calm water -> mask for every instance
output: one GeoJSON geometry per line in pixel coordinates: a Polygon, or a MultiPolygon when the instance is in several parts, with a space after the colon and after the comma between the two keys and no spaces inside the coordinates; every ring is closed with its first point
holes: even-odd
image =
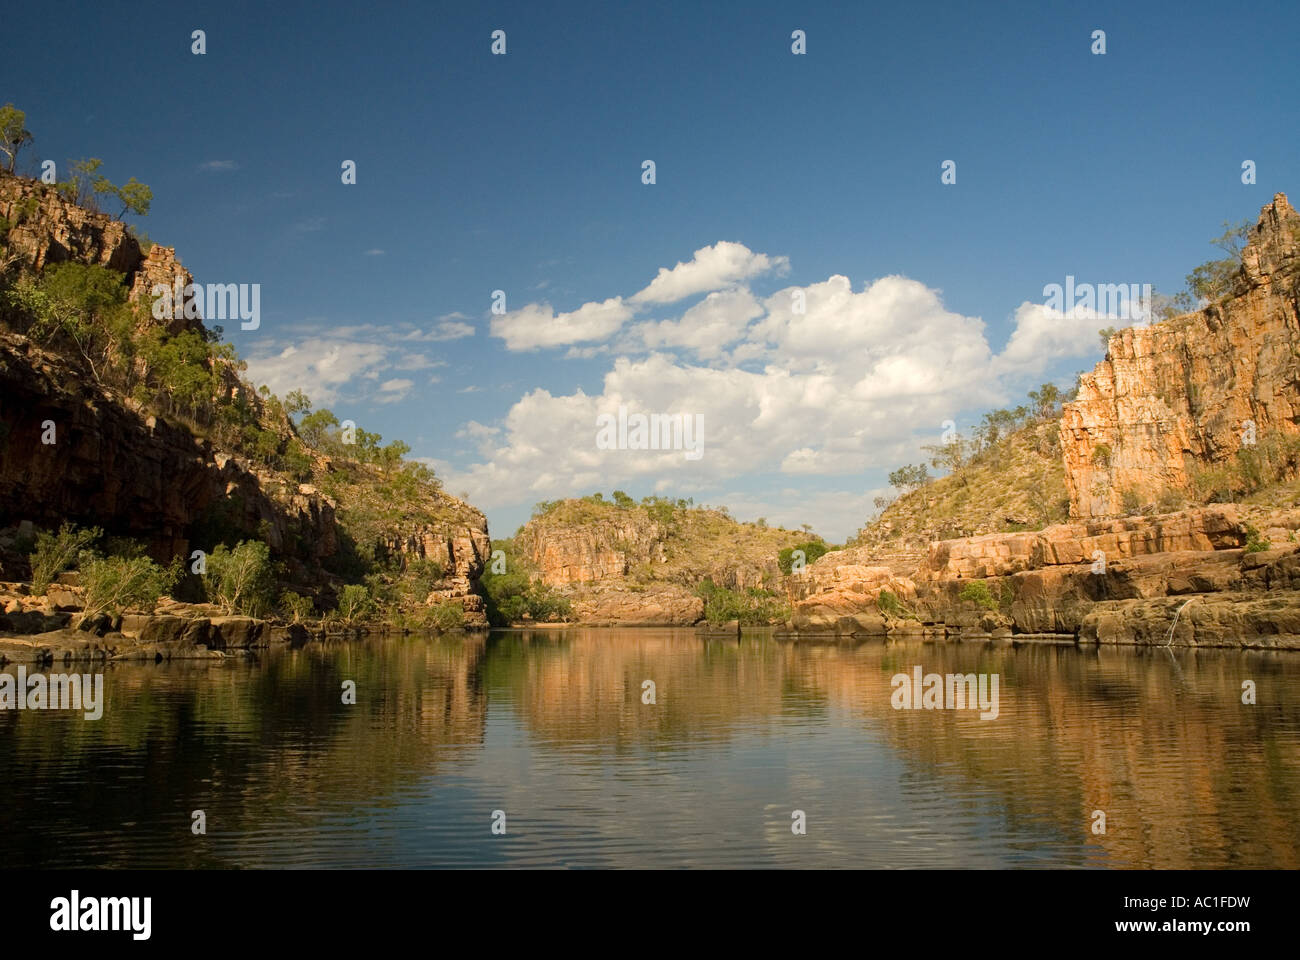
{"type": "Polygon", "coordinates": [[[917,643],[788,643],[759,635],[736,642],[697,640],[692,631],[580,629],[433,639],[408,637],[271,652],[255,661],[110,666],[105,672],[105,710],[98,722],[61,712],[0,712],[0,863],[8,867],[423,867],[427,866],[730,867],[1300,867],[1300,654],[917,643]],[[998,673],[1000,717],[981,721],[973,711],[892,709],[890,677],[917,664],[927,672],[998,673]],[[206,811],[207,836],[191,834],[191,810],[206,811]],[[1258,705],[1241,705],[1241,683],[1256,682],[1258,705]],[[807,835],[791,833],[791,811],[806,813],[807,835]],[[494,810],[506,811],[506,835],[490,833],[494,810]],[[645,679],[656,681],[656,705],[640,702],[645,679]],[[1093,810],[1106,811],[1106,834],[1092,834],[1093,810]],[[357,705],[341,703],[346,680],[356,682],[357,705]]]}

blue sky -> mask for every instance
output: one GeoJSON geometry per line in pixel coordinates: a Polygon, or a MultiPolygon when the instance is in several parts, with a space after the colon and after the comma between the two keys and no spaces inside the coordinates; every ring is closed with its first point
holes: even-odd
{"type": "Polygon", "coordinates": [[[488,514],[494,536],[511,534],[537,500],[617,488],[729,504],[738,517],[812,526],[839,540],[866,521],[891,469],[916,458],[950,417],[962,427],[1048,378],[1065,385],[1100,358],[1097,319],[1053,317],[1042,306],[1046,283],[1149,283],[1173,293],[1226,219],[1253,218],[1275,192],[1300,191],[1295,3],[1253,4],[1247,16],[1221,4],[789,4],[389,4],[12,4],[0,96],[27,111],[35,159],[103,158],[110,179],[136,177],[154,188],[153,212],[140,225],[157,241],[173,246],[199,282],[262,284],[261,329],[226,331],[257,376],[282,392],[297,385],[341,416],[408,444],[488,514]],[[594,419],[624,403],[632,411],[702,415],[705,453],[694,462],[673,451],[597,450],[594,419]],[[506,317],[490,314],[492,290],[506,291],[506,317]],[[492,56],[490,33],[506,30],[507,54],[492,56]],[[791,54],[792,30],[806,30],[807,54],[791,54]],[[207,54],[191,54],[192,30],[206,31],[207,54]],[[357,184],[341,184],[342,161],[357,162],[357,184]],[[957,183],[940,183],[942,161],[956,161],[957,183]],[[1090,53],[1094,29],[1106,31],[1106,55],[1090,53]],[[1257,184],[1240,182],[1245,159],[1256,162],[1257,184]],[[793,290],[806,292],[807,314],[791,312],[793,290]],[[656,162],[656,184],[641,183],[643,160],[656,162]]]}

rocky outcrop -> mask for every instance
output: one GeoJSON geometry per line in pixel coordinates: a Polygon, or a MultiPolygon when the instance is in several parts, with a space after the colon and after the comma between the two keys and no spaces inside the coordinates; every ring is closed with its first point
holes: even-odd
{"type": "Polygon", "coordinates": [[[1205,309],[1150,326],[1125,329],[1110,339],[1107,358],[1081,378],[1077,400],[1064,406],[1060,436],[1073,518],[1093,518],[1131,512],[1125,505],[1155,503],[1168,491],[1192,498],[1196,473],[1233,462],[1239,451],[1274,435],[1292,439],[1300,434],[1300,217],[1281,193],[1276,195],[1252,230],[1231,295],[1205,309]]]}
{"type": "Polygon", "coordinates": [[[589,498],[556,502],[522,527],[514,539],[514,548],[521,555],[534,578],[558,590],[571,602],[574,620],[592,624],[620,624],[691,625],[704,617],[704,604],[695,589],[706,580],[732,591],[775,588],[781,578],[778,556],[781,550],[809,540],[809,534],[734,521],[725,511],[663,501],[647,504],[617,503],[589,498]]]}
{"type": "Polygon", "coordinates": [[[910,577],[886,566],[842,562],[848,550],[825,555],[799,577],[792,619],[783,632],[795,636],[925,635],[967,637],[1052,635],[1087,642],[1300,648],[1300,544],[1246,552],[1247,533],[1231,504],[1156,517],[1060,525],[1032,533],[999,534],[934,543],[910,577]]]}
{"type": "MultiPolygon", "coordinates": [[[[107,267],[124,275],[130,301],[152,304],[152,291],[156,283],[173,290],[178,282],[182,290],[193,283],[192,274],[181,265],[174,248],[153,244],[147,254],[124,222],[67,201],[53,186],[21,177],[0,175],[0,217],[10,225],[5,241],[9,256],[20,266],[37,272],[56,263],[71,261],[107,267]]],[[[170,332],[201,328],[201,317],[185,317],[189,298],[183,298],[169,327],[170,332]]],[[[190,314],[200,313],[191,307],[190,314]]]]}
{"type": "Polygon", "coordinates": [[[247,460],[220,452],[182,427],[141,412],[88,381],[69,360],[38,347],[21,335],[0,333],[0,528],[26,521],[51,529],[64,521],[101,526],[114,534],[142,540],[159,560],[187,554],[192,546],[210,549],[210,544],[194,542],[195,532],[216,504],[222,505],[222,522],[251,536],[262,536],[276,553],[298,544],[317,560],[331,556],[338,550],[333,502],[316,492],[303,493],[298,486],[275,497],[268,492],[280,486],[247,460]]]}

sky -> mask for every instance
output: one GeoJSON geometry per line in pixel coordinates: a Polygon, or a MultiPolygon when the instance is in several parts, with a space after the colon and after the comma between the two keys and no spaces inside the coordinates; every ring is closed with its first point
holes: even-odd
{"type": "Polygon", "coordinates": [[[539,500],[617,490],[728,505],[735,517],[813,529],[840,542],[868,521],[894,467],[919,460],[951,420],[962,430],[1046,380],[1067,388],[1099,359],[1106,314],[1047,305],[1049,283],[1140,283],[1173,294],[1228,220],[1254,219],[1275,192],[1300,193],[1299,59],[1294,51],[1300,4],[1261,2],[1243,12],[1223,3],[709,3],[313,3],[10,4],[0,98],[23,109],[35,138],[27,163],[99,157],[110,180],[149,183],[155,199],[137,227],[175,250],[199,283],[260,283],[260,327],[224,326],[255,380],[283,395],[293,388],[388,440],[403,439],[457,493],[487,512],[493,536],[510,536],[539,500]],[[700,424],[701,453],[600,447],[596,419],[627,414],[680,414],[700,424]],[[505,31],[505,54],[492,53],[495,30],[505,31]],[[193,31],[204,30],[205,53],[193,53],[193,31]],[[343,183],[343,163],[355,162],[355,183],[343,183]],[[1243,162],[1255,164],[1255,183],[1243,183],[1243,162]]]}

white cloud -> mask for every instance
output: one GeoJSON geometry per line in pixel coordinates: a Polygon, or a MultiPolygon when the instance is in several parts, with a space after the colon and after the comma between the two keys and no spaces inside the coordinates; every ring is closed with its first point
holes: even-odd
{"type": "Polygon", "coordinates": [[[375,401],[384,404],[401,402],[414,385],[412,380],[400,378],[395,378],[383,382],[379,386],[375,401]]]}
{"type": "Polygon", "coordinates": [[[390,349],[384,344],[363,342],[332,336],[307,337],[284,347],[272,342],[256,345],[246,358],[249,378],[258,384],[265,384],[281,398],[294,389],[303,389],[318,406],[337,402],[343,394],[343,388],[352,382],[389,367],[388,358],[390,349]]]}
{"type": "Polygon", "coordinates": [[[677,263],[674,268],[661,268],[650,284],[631,298],[633,303],[672,303],[700,293],[720,290],[769,271],[784,271],[788,266],[788,258],[753,253],[743,244],[721,240],[714,245],[697,250],[690,261],[677,263]]]}
{"type": "MultiPolygon", "coordinates": [[[[676,319],[648,321],[629,327],[615,348],[648,355],[615,355],[598,394],[557,395],[537,389],[520,398],[500,422],[498,433],[480,435],[480,463],[449,468],[452,485],[475,491],[475,503],[493,507],[623,485],[672,491],[721,489],[743,476],[758,484],[765,477],[852,476],[914,459],[919,445],[938,438],[945,420],[1006,402],[1010,389],[1055,358],[1098,351],[1096,333],[1085,320],[1063,326],[1031,305],[1016,311],[1016,329],[1001,355],[991,349],[982,319],[948,311],[937,291],[904,276],[881,277],[855,293],[848,278],[836,275],[808,286],[781,290],[760,302],[744,286],[714,293],[676,319]],[[631,412],[699,414],[703,416],[703,456],[690,462],[678,451],[601,450],[596,447],[596,415],[616,412],[621,404],[631,412]]],[[[853,508],[855,528],[871,513],[861,496],[853,508]]]]}
{"type": "Polygon", "coordinates": [[[588,302],[572,312],[556,314],[550,304],[529,304],[519,310],[495,317],[491,320],[491,335],[505,340],[507,349],[517,351],[566,345],[578,342],[606,339],[617,331],[633,314],[632,308],[625,304],[622,297],[614,297],[601,302],[588,302]]]}
{"type": "Polygon", "coordinates": [[[386,252],[385,250],[378,248],[372,248],[364,251],[364,255],[373,257],[378,256],[384,256],[386,252]]]}
{"type": "Polygon", "coordinates": [[[210,160],[199,165],[196,169],[200,172],[228,172],[238,169],[238,164],[232,160],[210,160]]]}

